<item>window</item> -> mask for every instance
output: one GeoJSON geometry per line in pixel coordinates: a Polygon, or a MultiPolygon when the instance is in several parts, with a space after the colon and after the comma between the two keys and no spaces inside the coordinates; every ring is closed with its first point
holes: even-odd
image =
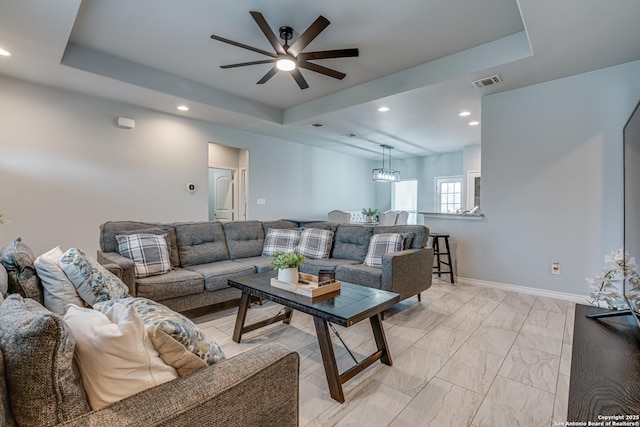
{"type": "Polygon", "coordinates": [[[408,224],[417,224],[417,206],[418,184],[417,180],[405,180],[393,183],[392,192],[391,209],[395,211],[406,211],[409,213],[408,224]]]}
{"type": "Polygon", "coordinates": [[[436,202],[435,211],[441,213],[454,213],[462,207],[462,176],[451,176],[449,177],[435,177],[436,185],[436,202]]]}

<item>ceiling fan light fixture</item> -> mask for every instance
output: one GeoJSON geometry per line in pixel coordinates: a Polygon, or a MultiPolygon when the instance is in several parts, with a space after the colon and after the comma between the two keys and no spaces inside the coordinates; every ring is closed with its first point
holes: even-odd
{"type": "Polygon", "coordinates": [[[291,71],[295,69],[296,67],[296,63],[292,58],[288,57],[284,57],[282,58],[277,60],[276,65],[277,68],[282,71],[291,71]]]}

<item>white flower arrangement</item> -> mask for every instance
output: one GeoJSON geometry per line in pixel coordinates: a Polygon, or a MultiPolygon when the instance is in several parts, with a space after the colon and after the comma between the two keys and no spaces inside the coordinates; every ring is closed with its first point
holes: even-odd
{"type": "Polygon", "coordinates": [[[586,278],[587,282],[591,284],[591,291],[587,300],[588,303],[599,307],[604,307],[614,310],[629,309],[628,305],[623,296],[623,288],[625,281],[631,285],[627,289],[627,298],[638,306],[640,306],[640,278],[636,269],[635,257],[630,257],[628,253],[623,253],[623,249],[618,249],[609,255],[605,255],[604,259],[605,263],[601,275],[594,278],[586,278]]]}

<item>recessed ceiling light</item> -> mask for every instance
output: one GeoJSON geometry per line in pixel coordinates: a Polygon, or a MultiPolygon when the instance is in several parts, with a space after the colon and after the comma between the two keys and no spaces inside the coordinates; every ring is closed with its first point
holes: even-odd
{"type": "Polygon", "coordinates": [[[468,111],[463,111],[459,113],[459,116],[464,117],[469,116],[471,113],[468,111]]]}
{"type": "Polygon", "coordinates": [[[181,105],[177,107],[178,110],[183,111],[188,111],[189,109],[190,108],[184,105],[181,105]]]}
{"type": "Polygon", "coordinates": [[[390,108],[385,106],[383,106],[377,109],[379,110],[377,111],[382,112],[386,112],[390,110],[390,108]]]}
{"type": "Polygon", "coordinates": [[[467,124],[470,126],[474,126],[479,125],[479,122],[477,121],[472,121],[467,124]]]}
{"type": "Polygon", "coordinates": [[[4,49],[0,48],[0,56],[11,56],[11,53],[8,51],[4,49]]]}

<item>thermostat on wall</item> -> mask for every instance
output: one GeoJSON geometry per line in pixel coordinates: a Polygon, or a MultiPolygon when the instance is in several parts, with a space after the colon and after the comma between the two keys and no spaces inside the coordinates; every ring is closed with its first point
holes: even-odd
{"type": "Polygon", "coordinates": [[[197,188],[195,183],[190,182],[186,184],[186,188],[188,192],[193,193],[195,192],[197,188]]]}

